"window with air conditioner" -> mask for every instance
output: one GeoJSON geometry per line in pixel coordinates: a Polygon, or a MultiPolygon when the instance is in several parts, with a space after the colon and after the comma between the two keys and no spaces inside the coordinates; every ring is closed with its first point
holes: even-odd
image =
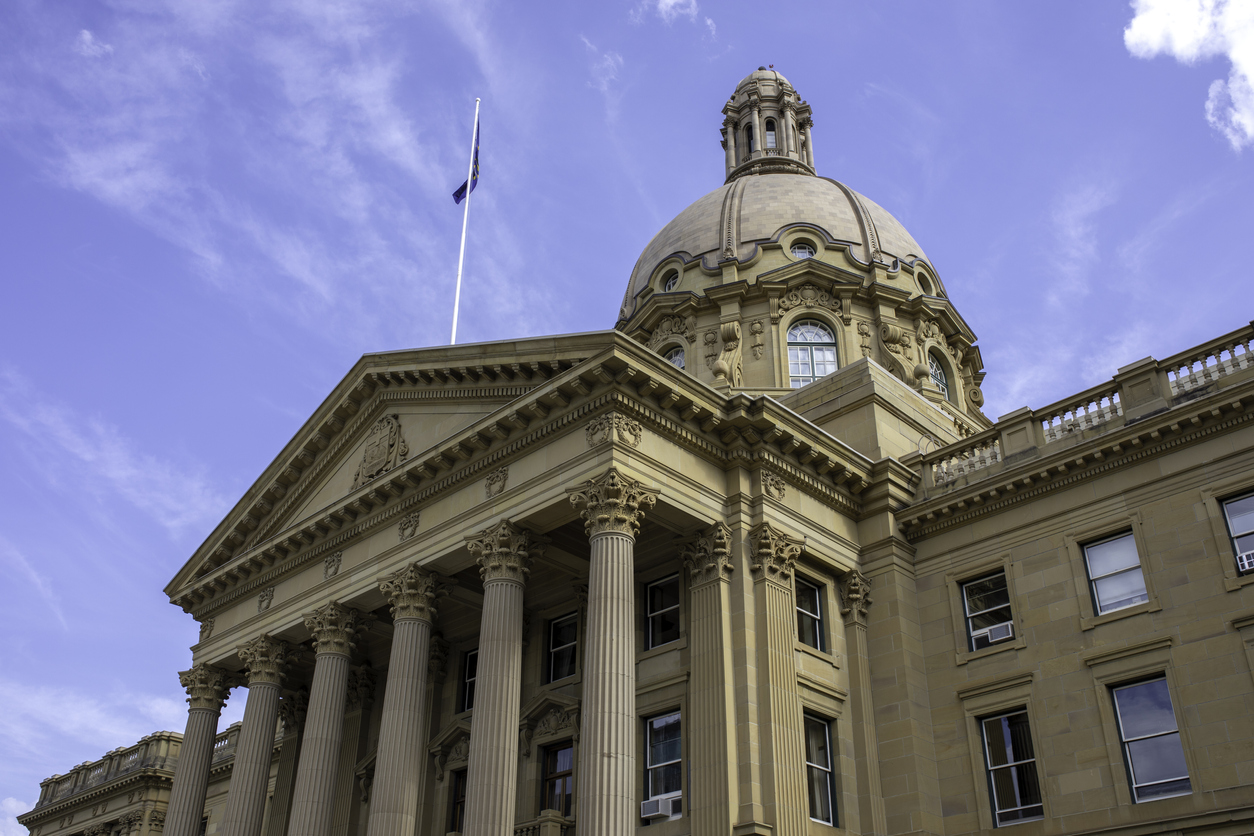
{"type": "Polygon", "coordinates": [[[1014,627],[1006,576],[1003,571],[962,584],[962,589],[969,643],[969,649],[974,652],[1014,638],[1014,627]]]}
{"type": "Polygon", "coordinates": [[[646,797],[641,806],[641,818],[648,822],[679,817],[682,813],[682,764],[681,714],[677,711],[649,719],[646,723],[646,740],[644,784],[646,797]]]}
{"type": "Polygon", "coordinates": [[[1226,521],[1236,557],[1238,572],[1244,574],[1254,572],[1254,493],[1224,501],[1223,505],[1226,521]]]}

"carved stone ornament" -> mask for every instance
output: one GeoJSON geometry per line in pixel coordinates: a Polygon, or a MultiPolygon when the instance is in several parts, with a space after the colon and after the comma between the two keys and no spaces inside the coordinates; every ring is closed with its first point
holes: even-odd
{"type": "Polygon", "coordinates": [[[323,575],[324,579],[329,579],[337,575],[340,569],[342,563],[343,551],[337,551],[328,555],[324,562],[324,568],[323,575]]]}
{"type": "Polygon", "coordinates": [[[366,662],[349,670],[346,694],[346,707],[348,711],[359,711],[370,705],[374,697],[376,686],[376,679],[375,674],[370,664],[366,662]]]}
{"type": "Polygon", "coordinates": [[[204,641],[211,637],[215,624],[215,619],[211,617],[201,623],[199,631],[199,641],[204,641]]]}
{"type": "Polygon", "coordinates": [[[109,830],[103,822],[88,826],[83,832],[83,836],[104,836],[109,830]]]}
{"type": "Polygon", "coordinates": [[[718,333],[714,330],[710,330],[704,333],[703,338],[707,368],[712,369],[719,355],[718,342],[718,333]]]}
{"type": "Polygon", "coordinates": [[[266,588],[258,595],[257,608],[258,613],[264,612],[270,608],[274,598],[275,587],[271,586],[266,588]]]}
{"type": "Polygon", "coordinates": [[[344,655],[349,655],[359,633],[365,630],[374,620],[374,616],[342,605],[333,601],[320,608],[304,615],[304,623],[313,635],[315,651],[320,654],[325,653],[344,655]]]}
{"type": "Polygon", "coordinates": [[[132,810],[122,815],[118,821],[124,830],[138,829],[143,822],[143,810],[132,810]]]}
{"type": "Polygon", "coordinates": [[[362,459],[354,478],[353,489],[358,488],[380,475],[390,470],[405,459],[408,454],[408,447],[401,430],[399,415],[394,414],[382,416],[371,429],[366,441],[362,459]]]}
{"type": "Polygon", "coordinates": [[[379,583],[379,589],[390,604],[393,617],[397,621],[407,619],[423,620],[434,623],[437,617],[437,600],[448,594],[449,586],[440,575],[420,569],[415,562],[389,576],[379,583]]]}
{"type": "Polygon", "coordinates": [[[439,632],[431,637],[429,646],[428,671],[431,680],[438,683],[443,681],[447,673],[447,665],[450,649],[450,645],[439,632]]]}
{"type": "Polygon", "coordinates": [[[741,324],[737,321],[723,323],[720,327],[720,335],[723,345],[723,349],[713,367],[713,371],[716,378],[723,378],[731,387],[741,387],[743,383],[743,372],[741,348],[741,324]]]}
{"type": "Polygon", "coordinates": [[[524,584],[531,569],[532,557],[543,553],[547,540],[506,520],[484,530],[480,534],[467,538],[467,546],[470,552],[477,557],[481,578],[485,584],[497,581],[505,581],[524,584]]]}
{"type": "Polygon", "coordinates": [[[201,663],[188,670],[179,673],[180,684],[186,689],[188,696],[187,700],[190,709],[208,709],[214,711],[220,711],[224,704],[229,691],[235,684],[235,677],[227,671],[207,664],[201,663]]]}
{"type": "Polygon", "coordinates": [[[839,314],[841,310],[840,300],[827,291],[821,289],[810,283],[806,283],[787,292],[779,301],[779,309],[784,312],[800,306],[807,308],[825,308],[839,314]]]}
{"type": "Polygon", "coordinates": [[[154,811],[149,814],[149,826],[150,830],[162,830],[165,823],[166,813],[162,811],[154,811]]]}
{"type": "Polygon", "coordinates": [[[623,476],[614,468],[610,468],[604,475],[586,482],[580,487],[567,490],[571,503],[580,513],[585,522],[585,529],[589,536],[610,532],[619,533],[634,537],[638,532],[644,511],[654,506],[659,491],[642,487],[639,482],[623,476]]]}
{"type": "Polygon", "coordinates": [[[554,736],[571,729],[578,729],[578,720],[579,712],[578,708],[564,709],[554,707],[543,716],[536,725],[533,736],[540,738],[554,736]]]}
{"type": "Polygon", "coordinates": [[[247,669],[247,678],[249,685],[261,683],[281,684],[285,668],[289,661],[289,646],[284,642],[265,634],[239,646],[237,652],[247,669]]]}
{"type": "Polygon", "coordinates": [[[690,541],[681,545],[680,555],[690,575],[692,585],[719,578],[729,578],[734,569],[731,552],[732,537],[730,529],[720,522],[710,527],[707,531],[690,541]]]}
{"type": "Polygon", "coordinates": [[[509,469],[508,466],[503,466],[490,472],[485,479],[485,489],[486,497],[490,499],[500,495],[505,489],[508,478],[509,469]]]}
{"type": "Polygon", "coordinates": [[[764,351],[764,324],[762,320],[756,320],[750,324],[751,344],[751,349],[755,359],[761,359],[764,351]]]}
{"type": "Polygon", "coordinates": [[[586,429],[586,436],[587,442],[590,447],[616,440],[621,442],[632,448],[638,448],[641,442],[643,433],[642,427],[638,421],[627,416],[614,412],[610,412],[594,418],[588,425],[586,429]]]}
{"type": "Polygon", "coordinates": [[[690,343],[695,342],[696,332],[696,317],[691,315],[685,318],[678,315],[668,315],[662,317],[653,331],[647,344],[648,348],[655,351],[665,342],[669,339],[679,337],[690,343]]]}
{"type": "Polygon", "coordinates": [[[296,734],[303,725],[307,711],[309,694],[304,687],[281,697],[279,704],[279,717],[283,724],[283,735],[296,734]]]}
{"type": "Polygon", "coordinates": [[[845,576],[838,585],[842,601],[841,612],[846,620],[865,625],[868,611],[872,602],[870,581],[858,571],[852,571],[845,576]]]}
{"type": "Polygon", "coordinates": [[[751,570],[756,573],[760,573],[768,579],[784,582],[790,579],[793,573],[796,561],[800,554],[802,541],[778,531],[770,523],[764,522],[750,530],[750,538],[753,548],[751,559],[751,570]]]}
{"type": "Polygon", "coordinates": [[[405,542],[413,538],[417,534],[420,520],[420,513],[416,510],[402,517],[398,524],[399,542],[405,542]]]}
{"type": "Polygon", "coordinates": [[[469,736],[462,736],[445,752],[438,753],[435,758],[435,777],[438,782],[442,782],[446,771],[466,763],[469,755],[469,736]]]}
{"type": "Polygon", "coordinates": [[[872,351],[871,336],[871,329],[869,323],[865,321],[858,321],[857,330],[860,337],[860,345],[862,356],[865,358],[870,356],[872,351]]]}
{"type": "Polygon", "coordinates": [[[771,498],[778,500],[783,500],[786,495],[786,483],[783,478],[775,474],[769,473],[762,473],[762,484],[764,493],[771,498]]]}

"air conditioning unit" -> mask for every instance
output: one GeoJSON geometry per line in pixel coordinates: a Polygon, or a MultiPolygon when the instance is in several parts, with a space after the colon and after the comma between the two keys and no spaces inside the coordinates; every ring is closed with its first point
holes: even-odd
{"type": "Polygon", "coordinates": [[[1013,622],[1006,622],[1000,624],[994,625],[977,632],[972,635],[973,640],[984,636],[990,644],[1000,642],[1012,638],[1014,634],[1013,629],[1013,622]]]}
{"type": "Polygon", "coordinates": [[[678,815],[682,812],[682,796],[673,796],[672,797],[656,798],[647,800],[641,803],[641,818],[649,820],[667,818],[678,815]]]}
{"type": "Polygon", "coordinates": [[[1239,570],[1245,572],[1254,570],[1254,551],[1251,551],[1238,555],[1237,560],[1239,570]]]}

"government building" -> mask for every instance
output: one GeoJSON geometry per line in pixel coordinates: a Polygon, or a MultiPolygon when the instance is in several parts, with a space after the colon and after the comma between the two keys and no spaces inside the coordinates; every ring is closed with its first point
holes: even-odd
{"type": "Polygon", "coordinates": [[[181,677],[189,707],[184,733],[161,732],[44,782],[36,808],[19,819],[37,836],[630,836],[905,836],[964,836],[1008,828],[1018,836],[1234,836],[1254,831],[1254,328],[1244,327],[1165,359],[1129,359],[1107,382],[1047,406],[985,417],[981,349],[924,250],[885,208],[817,169],[810,107],[780,74],[762,67],[739,82],[721,111],[726,183],[692,203],[649,242],[631,273],[613,330],[364,355],[164,590],[201,628],[181,677]],[[241,724],[218,728],[226,699],[247,701],[241,724]]]}

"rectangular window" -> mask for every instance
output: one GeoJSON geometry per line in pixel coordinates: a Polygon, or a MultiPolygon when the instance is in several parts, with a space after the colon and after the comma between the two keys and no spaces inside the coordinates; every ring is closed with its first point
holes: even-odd
{"type": "Polygon", "coordinates": [[[474,708],[475,689],[477,673],[477,661],[478,651],[474,650],[465,654],[463,667],[462,703],[461,710],[466,712],[474,708]]]}
{"type": "Polygon", "coordinates": [[[994,806],[995,822],[998,826],[1043,818],[1043,807],[1027,713],[1020,711],[981,720],[984,740],[988,778],[994,806]]]}
{"type": "Polygon", "coordinates": [[[1141,801],[1191,794],[1191,786],[1166,679],[1157,679],[1113,689],[1122,743],[1135,799],[1141,801]]]}
{"type": "MultiPolygon", "coordinates": [[[[681,716],[678,711],[647,720],[647,732],[645,792],[648,799],[672,798],[682,796],[681,716]]],[[[679,815],[680,809],[676,803],[669,808],[671,816],[679,815]]]]}
{"type": "Polygon", "coordinates": [[[1083,548],[1093,596],[1095,601],[1098,615],[1133,606],[1149,599],[1134,538],[1130,531],[1095,543],[1088,544],[1083,548]]]}
{"type": "Polygon", "coordinates": [[[449,813],[449,831],[460,833],[464,830],[467,781],[467,770],[459,770],[452,773],[452,778],[449,813]]]}
{"type": "Polygon", "coordinates": [[[970,651],[979,650],[1013,638],[1013,622],[1006,576],[1003,571],[993,575],[963,584],[962,588],[970,651]]]}
{"type": "Polygon", "coordinates": [[[836,826],[835,785],[829,723],[823,719],[805,715],[806,762],[809,805],[810,819],[836,826]]]}
{"type": "Polygon", "coordinates": [[[796,576],[795,586],[798,638],[802,643],[819,650],[825,650],[822,608],[822,588],[796,576]]]}
{"type": "Polygon", "coordinates": [[[646,592],[648,629],[648,647],[652,648],[677,640],[680,635],[679,612],[679,579],[677,575],[649,584],[646,592]]]}
{"type": "Polygon", "coordinates": [[[546,747],[544,754],[543,794],[541,804],[541,809],[557,810],[567,817],[571,816],[573,779],[573,746],[569,741],[558,745],[546,747]]]}
{"type": "Polygon", "coordinates": [[[549,629],[548,667],[547,675],[549,683],[574,675],[576,671],[577,629],[577,614],[573,614],[550,622],[549,629]]]}
{"type": "Polygon", "coordinates": [[[1242,574],[1254,572],[1254,493],[1226,501],[1223,505],[1229,531],[1237,558],[1238,571],[1242,574]]]}

